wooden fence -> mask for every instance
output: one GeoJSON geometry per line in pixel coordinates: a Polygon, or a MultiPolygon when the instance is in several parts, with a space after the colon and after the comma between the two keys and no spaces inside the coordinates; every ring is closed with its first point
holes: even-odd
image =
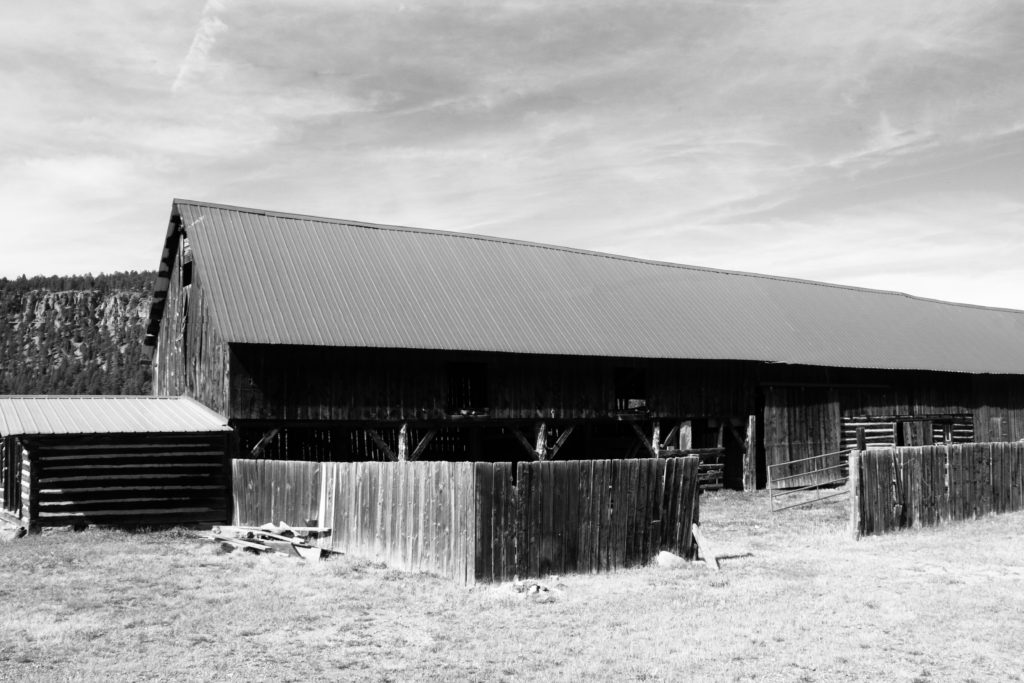
{"type": "Polygon", "coordinates": [[[853,497],[851,526],[855,535],[879,534],[902,528],[936,525],[941,523],[1024,509],[1024,443],[957,444],[938,446],[891,448],[853,452],[850,457],[850,478],[853,497]]]}
{"type": "Polygon", "coordinates": [[[698,521],[698,457],[685,458],[534,462],[524,463],[418,462],[319,463],[234,460],[235,524],[253,525],[279,521],[306,526],[315,520],[332,531],[321,544],[347,554],[379,560],[407,571],[428,571],[464,582],[509,580],[513,578],[567,572],[603,572],[645,563],[662,548],[688,557],[692,555],[691,523],[698,521]]]}

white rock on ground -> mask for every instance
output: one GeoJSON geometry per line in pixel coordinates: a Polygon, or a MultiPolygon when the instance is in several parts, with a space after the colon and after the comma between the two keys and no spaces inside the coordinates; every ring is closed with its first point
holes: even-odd
{"type": "Polygon", "coordinates": [[[668,551],[661,551],[656,557],[656,562],[659,567],[676,568],[684,566],[686,562],[683,558],[668,551]]]}

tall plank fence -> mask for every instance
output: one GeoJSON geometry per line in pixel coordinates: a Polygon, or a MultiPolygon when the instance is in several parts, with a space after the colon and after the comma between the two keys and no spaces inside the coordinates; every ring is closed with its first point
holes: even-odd
{"type": "Polygon", "coordinates": [[[955,444],[938,446],[890,448],[853,452],[850,457],[851,488],[853,497],[851,526],[855,535],[880,534],[903,528],[927,526],[1024,509],[1024,443],[955,444]]]}
{"type": "Polygon", "coordinates": [[[565,461],[510,463],[434,462],[386,462],[324,463],[234,460],[235,524],[253,525],[280,521],[303,526],[315,521],[332,529],[321,544],[337,551],[381,561],[408,571],[427,571],[468,583],[567,572],[603,572],[643,564],[663,548],[688,557],[692,555],[691,523],[698,521],[698,457],[657,459],[565,461]]]}

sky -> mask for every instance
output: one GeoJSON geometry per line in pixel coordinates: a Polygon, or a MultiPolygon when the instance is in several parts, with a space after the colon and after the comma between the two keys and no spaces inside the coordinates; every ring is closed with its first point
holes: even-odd
{"type": "Polygon", "coordinates": [[[54,0],[0,5],[0,232],[0,277],[156,269],[173,197],[328,217],[477,233],[702,266],[818,280],[1024,310],[1024,3],[1020,0],[888,0],[449,2],[329,2],[237,0],[116,1],[54,0]]]}

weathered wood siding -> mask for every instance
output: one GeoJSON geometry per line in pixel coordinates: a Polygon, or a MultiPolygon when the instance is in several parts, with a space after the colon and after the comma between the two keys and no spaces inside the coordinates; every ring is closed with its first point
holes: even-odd
{"type": "MultiPolygon", "coordinates": [[[[835,390],[818,387],[765,387],[764,443],[767,465],[777,465],[818,455],[838,453],[841,443],[841,422],[835,390]]],[[[840,464],[839,455],[808,462],[795,463],[789,467],[771,469],[773,478],[788,477],[784,481],[785,487],[796,487],[829,482],[835,478],[833,472],[820,473],[815,470],[840,464]]]]}
{"type": "Polygon", "coordinates": [[[749,415],[753,407],[754,374],[750,365],[741,363],[674,361],[491,354],[466,354],[435,351],[318,348],[232,344],[229,418],[252,420],[435,420],[449,418],[445,404],[449,364],[464,362],[481,362],[486,369],[488,418],[501,419],[583,419],[616,416],[614,372],[619,367],[641,367],[645,374],[650,417],[749,415]]]}
{"type": "Polygon", "coordinates": [[[90,524],[140,525],[221,522],[229,520],[229,477],[225,434],[200,434],[84,436],[79,435],[29,438],[23,440],[28,455],[23,458],[22,517],[32,527],[90,524]]]}
{"type": "Polygon", "coordinates": [[[693,551],[691,525],[698,519],[697,476],[698,458],[692,456],[683,458],[519,463],[514,480],[510,463],[476,463],[476,528],[475,576],[478,581],[508,581],[517,575],[521,577],[568,573],[597,573],[646,564],[663,548],[689,558],[693,551]]]}
{"type": "Polygon", "coordinates": [[[858,453],[859,479],[852,506],[854,529],[860,534],[880,534],[903,528],[927,526],[1024,509],[1024,443],[981,443],[869,450],[858,453]]]}
{"type": "Polygon", "coordinates": [[[19,440],[14,437],[0,438],[0,512],[9,513],[12,518],[19,517],[21,509],[21,488],[22,468],[21,455],[22,447],[19,440]]]}
{"type": "Polygon", "coordinates": [[[320,543],[336,551],[385,562],[402,570],[431,572],[463,582],[508,580],[517,575],[521,577],[570,572],[602,572],[646,563],[662,548],[689,557],[693,552],[691,525],[698,517],[696,457],[662,459],[513,463],[456,462],[336,463],[233,461],[235,524],[254,525],[283,521],[292,525],[323,525],[332,530],[320,543]]]}
{"type": "Polygon", "coordinates": [[[185,395],[192,397],[223,415],[227,411],[228,346],[222,342],[211,320],[208,297],[199,263],[193,262],[192,285],[183,288],[180,259],[176,256],[170,275],[170,281],[152,365],[153,373],[152,385],[154,395],[178,396],[185,395]]]}
{"type": "Polygon", "coordinates": [[[233,519],[235,524],[254,526],[284,522],[292,526],[315,526],[319,524],[321,483],[321,469],[318,463],[260,459],[233,459],[232,463],[233,519]]]}

